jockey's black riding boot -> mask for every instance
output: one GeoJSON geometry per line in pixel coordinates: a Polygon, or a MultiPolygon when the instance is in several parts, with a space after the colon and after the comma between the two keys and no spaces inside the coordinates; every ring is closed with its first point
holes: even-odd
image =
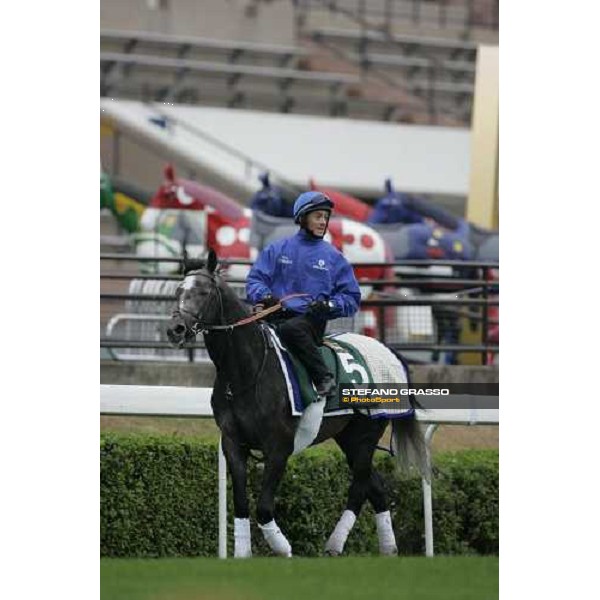
{"type": "Polygon", "coordinates": [[[329,395],[335,387],[335,378],[328,370],[326,365],[321,357],[318,347],[322,341],[327,321],[315,319],[307,315],[297,315],[286,320],[278,326],[278,332],[283,342],[302,363],[306,368],[317,390],[317,394],[321,396],[329,395]]]}

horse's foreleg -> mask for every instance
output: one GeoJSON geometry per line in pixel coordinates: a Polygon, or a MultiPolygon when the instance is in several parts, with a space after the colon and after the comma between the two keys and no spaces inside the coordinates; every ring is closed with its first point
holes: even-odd
{"type": "Polygon", "coordinates": [[[222,442],[223,451],[232,480],[234,511],[234,558],[247,558],[252,556],[251,545],[251,538],[249,514],[249,506],[247,494],[247,467],[248,451],[231,438],[223,435],[222,442]]]}
{"type": "Polygon", "coordinates": [[[261,530],[266,541],[275,554],[286,557],[292,557],[292,551],[291,546],[286,538],[277,525],[274,519],[274,504],[276,491],[283,476],[287,462],[288,457],[284,455],[275,456],[269,455],[266,460],[260,496],[257,505],[257,519],[261,530]]]}

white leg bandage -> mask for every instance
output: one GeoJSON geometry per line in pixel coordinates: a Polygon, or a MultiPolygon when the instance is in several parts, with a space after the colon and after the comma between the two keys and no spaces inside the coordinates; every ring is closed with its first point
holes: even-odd
{"type": "Polygon", "coordinates": [[[250,522],[248,518],[234,518],[234,558],[247,558],[252,557],[251,544],[250,522]]]}
{"type": "Polygon", "coordinates": [[[398,554],[394,532],[392,526],[391,516],[389,510],[384,512],[376,514],[376,521],[379,544],[379,552],[383,555],[396,555],[398,554]]]}
{"type": "Polygon", "coordinates": [[[342,553],[348,536],[356,520],[356,516],[351,510],[345,510],[332,533],[325,546],[326,553],[336,556],[342,553]]]}
{"type": "Polygon", "coordinates": [[[264,525],[258,525],[262,531],[266,541],[275,554],[286,557],[292,557],[292,551],[291,546],[288,541],[279,528],[274,519],[272,521],[264,525]]]}

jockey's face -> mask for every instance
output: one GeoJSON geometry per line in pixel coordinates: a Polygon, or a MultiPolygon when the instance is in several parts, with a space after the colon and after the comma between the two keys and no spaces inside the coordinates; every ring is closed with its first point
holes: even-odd
{"type": "Polygon", "coordinates": [[[306,216],[306,229],[312,233],[315,237],[323,237],[326,232],[330,216],[330,212],[326,210],[318,210],[310,212],[306,216]]]}

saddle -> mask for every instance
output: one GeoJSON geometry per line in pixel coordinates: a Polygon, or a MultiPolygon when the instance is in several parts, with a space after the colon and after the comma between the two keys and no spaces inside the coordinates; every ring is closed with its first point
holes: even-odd
{"type": "MultiPolygon", "coordinates": [[[[383,383],[408,383],[408,371],[399,359],[386,347],[375,339],[352,333],[343,333],[324,337],[323,345],[318,348],[322,358],[330,372],[334,374],[337,383],[355,387],[362,384],[383,383]]],[[[308,406],[318,401],[315,388],[305,367],[283,344],[272,327],[267,327],[279,360],[286,382],[293,415],[301,415],[308,406]]],[[[408,400],[406,406],[396,407],[349,408],[347,404],[342,403],[336,387],[334,393],[327,397],[324,410],[325,415],[350,414],[357,411],[372,417],[398,418],[412,415],[413,410],[408,400]]]]}

